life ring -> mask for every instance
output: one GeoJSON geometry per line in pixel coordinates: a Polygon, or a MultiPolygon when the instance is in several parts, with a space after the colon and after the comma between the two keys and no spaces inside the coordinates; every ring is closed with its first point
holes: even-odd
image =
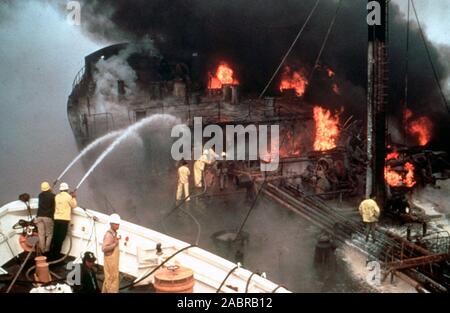
{"type": "Polygon", "coordinates": [[[21,234],[19,237],[19,243],[23,250],[27,252],[29,252],[33,251],[34,247],[32,243],[30,242],[38,242],[38,234],[35,232],[33,232],[31,236],[30,236],[26,234],[21,234]]]}

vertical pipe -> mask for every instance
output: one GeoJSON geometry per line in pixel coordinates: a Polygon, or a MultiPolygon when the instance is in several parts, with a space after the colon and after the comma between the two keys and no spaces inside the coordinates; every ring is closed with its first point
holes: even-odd
{"type": "Polygon", "coordinates": [[[367,198],[371,195],[373,187],[373,175],[372,171],[373,163],[373,118],[372,114],[373,110],[373,67],[374,63],[373,52],[373,42],[369,40],[368,47],[368,64],[367,73],[368,77],[367,94],[367,158],[368,162],[366,170],[366,189],[365,194],[367,198]]]}

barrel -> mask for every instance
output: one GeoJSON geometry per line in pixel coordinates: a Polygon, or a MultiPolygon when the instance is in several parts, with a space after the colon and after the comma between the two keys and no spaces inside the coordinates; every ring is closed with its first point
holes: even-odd
{"type": "Polygon", "coordinates": [[[36,258],[35,256],[35,261],[36,265],[39,264],[46,263],[47,256],[46,258],[46,256],[37,256],[36,258]]]}
{"type": "Polygon", "coordinates": [[[38,281],[45,283],[51,281],[51,277],[49,271],[48,263],[46,261],[47,258],[44,256],[37,256],[39,257],[35,257],[36,266],[36,270],[35,274],[38,281]]]}
{"type": "Polygon", "coordinates": [[[154,276],[154,287],[157,293],[192,293],[195,282],[193,272],[191,269],[178,266],[171,266],[162,268],[157,271],[154,276]]]}

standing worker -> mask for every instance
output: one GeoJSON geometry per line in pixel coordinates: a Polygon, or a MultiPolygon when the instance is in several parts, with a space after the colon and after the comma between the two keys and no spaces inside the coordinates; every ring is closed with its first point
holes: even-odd
{"type": "Polygon", "coordinates": [[[120,236],[117,235],[117,231],[119,228],[121,221],[121,217],[115,213],[110,215],[109,219],[110,227],[105,234],[103,239],[102,250],[104,254],[104,280],[102,288],[102,293],[118,293],[119,287],[119,265],[120,251],[119,244],[120,236]]]}
{"type": "Polygon", "coordinates": [[[194,162],[194,183],[195,187],[200,188],[202,188],[204,183],[203,178],[203,174],[205,167],[205,165],[210,164],[213,162],[208,159],[208,151],[209,150],[205,149],[202,155],[199,159],[194,162]]]}
{"type": "Polygon", "coordinates": [[[54,223],[53,219],[55,211],[55,195],[52,191],[49,182],[41,182],[41,192],[38,197],[38,207],[37,214],[35,219],[35,223],[38,229],[39,243],[40,252],[44,254],[49,253],[53,235],[54,223]]]}
{"type": "Polygon", "coordinates": [[[190,201],[189,192],[189,181],[190,171],[187,165],[188,163],[183,159],[181,160],[180,161],[180,166],[178,169],[178,183],[177,187],[176,200],[180,201],[185,199],[185,201],[190,201]],[[184,198],[183,195],[183,191],[184,193],[184,198]]]}
{"type": "Polygon", "coordinates": [[[51,256],[53,260],[57,260],[60,256],[62,246],[65,239],[67,235],[69,224],[71,220],[71,214],[72,210],[77,206],[76,196],[74,192],[68,194],[69,187],[67,183],[64,182],[60,184],[59,193],[55,197],[54,229],[53,234],[52,244],[51,251],[51,256]]]}
{"type": "Polygon", "coordinates": [[[227,187],[228,173],[228,163],[226,159],[226,153],[222,151],[222,160],[218,161],[216,164],[216,172],[219,179],[219,185],[220,191],[224,191],[222,190],[227,187]]]}
{"type": "Polygon", "coordinates": [[[380,215],[380,209],[375,201],[375,197],[371,195],[371,197],[362,201],[359,207],[359,212],[366,227],[366,236],[365,241],[368,242],[369,238],[370,233],[374,242],[375,242],[375,227],[377,222],[380,215]]]}

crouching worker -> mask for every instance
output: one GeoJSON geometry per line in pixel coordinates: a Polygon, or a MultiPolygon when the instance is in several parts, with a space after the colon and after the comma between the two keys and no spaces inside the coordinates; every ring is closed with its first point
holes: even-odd
{"type": "Polygon", "coordinates": [[[74,287],[76,293],[100,293],[100,291],[94,269],[96,258],[93,253],[88,251],[84,255],[82,261],[81,268],[80,281],[80,285],[74,287]]]}
{"type": "Polygon", "coordinates": [[[119,244],[120,236],[117,235],[117,231],[119,228],[121,221],[120,215],[114,213],[110,215],[109,219],[110,227],[105,234],[103,239],[102,250],[104,254],[104,280],[102,288],[102,293],[118,293],[119,287],[119,263],[120,253],[119,244]]]}

